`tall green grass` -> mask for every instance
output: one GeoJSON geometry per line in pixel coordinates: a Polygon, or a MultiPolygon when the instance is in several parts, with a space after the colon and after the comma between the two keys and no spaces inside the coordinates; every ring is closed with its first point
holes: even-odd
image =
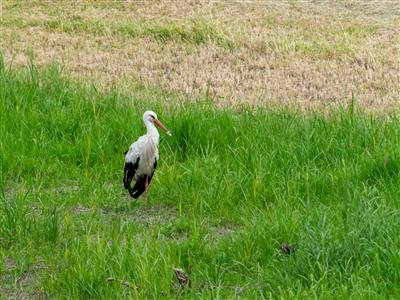
{"type": "Polygon", "coordinates": [[[400,265],[399,160],[400,125],[395,117],[377,117],[361,111],[356,107],[331,112],[328,117],[318,113],[301,114],[284,110],[214,109],[207,101],[191,105],[165,104],[163,99],[150,93],[147,100],[139,99],[135,91],[129,94],[112,91],[103,94],[93,86],[82,86],[63,76],[56,67],[39,72],[32,64],[27,70],[13,70],[1,63],[0,68],[1,149],[0,252],[0,278],[13,278],[0,283],[0,290],[18,296],[18,278],[29,275],[34,277],[31,292],[40,291],[52,298],[205,298],[222,299],[238,297],[248,299],[285,298],[396,298],[399,294],[400,265]],[[133,202],[122,186],[123,153],[136,138],[145,132],[141,117],[146,109],[154,110],[173,133],[172,139],[161,134],[159,165],[149,191],[149,209],[144,209],[141,201],[133,202]],[[192,265],[191,288],[179,289],[173,273],[174,266],[188,269],[192,265]],[[284,242],[295,245],[296,252],[287,255],[279,249],[284,242]],[[16,266],[6,265],[12,259],[16,266]]]}
{"type": "Polygon", "coordinates": [[[59,32],[72,33],[71,34],[88,33],[96,35],[109,34],[127,36],[133,38],[149,38],[164,42],[170,41],[190,43],[195,45],[199,45],[209,43],[214,43],[219,46],[228,50],[236,47],[235,42],[225,34],[225,28],[218,24],[202,19],[195,20],[189,24],[182,24],[171,22],[154,22],[140,18],[136,20],[115,20],[107,21],[95,19],[84,19],[78,15],[68,19],[55,18],[44,21],[40,20],[32,20],[26,21],[19,18],[8,18],[2,21],[3,25],[16,26],[20,28],[24,28],[41,26],[50,31],[59,32]]]}

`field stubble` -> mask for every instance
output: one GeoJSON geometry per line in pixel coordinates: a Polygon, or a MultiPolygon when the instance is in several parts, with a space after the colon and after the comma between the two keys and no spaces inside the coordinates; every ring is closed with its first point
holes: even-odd
{"type": "Polygon", "coordinates": [[[160,89],[166,92],[180,93],[182,98],[189,100],[200,97],[207,89],[218,106],[244,105],[263,106],[276,104],[305,109],[335,106],[349,103],[353,93],[364,107],[376,111],[389,111],[398,107],[399,96],[399,5],[397,1],[364,1],[313,2],[309,1],[223,2],[172,2],[168,1],[119,3],[101,2],[95,4],[63,2],[56,5],[49,2],[17,2],[9,1],[4,3],[1,22],[2,30],[2,46],[6,60],[18,65],[25,65],[32,53],[40,67],[56,62],[61,64],[77,78],[87,81],[94,80],[105,88],[117,86],[127,89],[137,86],[160,89]]]}

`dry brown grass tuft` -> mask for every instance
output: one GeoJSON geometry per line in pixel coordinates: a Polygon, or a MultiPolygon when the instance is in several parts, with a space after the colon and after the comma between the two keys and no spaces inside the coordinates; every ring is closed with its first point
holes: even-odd
{"type": "Polygon", "coordinates": [[[171,91],[194,98],[204,94],[210,81],[210,92],[217,105],[256,105],[280,104],[310,108],[346,103],[354,93],[360,103],[372,111],[390,111],[398,105],[400,91],[399,54],[399,3],[395,1],[376,2],[372,1],[353,1],[317,2],[299,1],[203,2],[159,1],[137,2],[67,2],[58,3],[37,1],[33,2],[6,1],[2,8],[1,30],[2,34],[1,45],[6,61],[19,65],[26,65],[30,52],[34,53],[36,63],[42,67],[54,62],[64,64],[74,77],[96,80],[105,87],[116,84],[126,89],[139,84],[158,87],[165,91],[171,91]]]}

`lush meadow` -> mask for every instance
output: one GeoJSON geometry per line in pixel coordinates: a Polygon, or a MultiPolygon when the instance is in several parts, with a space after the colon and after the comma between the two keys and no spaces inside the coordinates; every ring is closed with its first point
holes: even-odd
{"type": "Polygon", "coordinates": [[[400,126],[396,116],[374,116],[357,108],[356,98],[348,108],[324,112],[301,113],[282,109],[214,109],[207,93],[191,104],[177,102],[165,104],[162,93],[155,90],[122,92],[115,88],[107,92],[97,90],[95,85],[80,84],[70,80],[56,66],[38,71],[32,63],[28,69],[18,70],[0,64],[1,155],[0,246],[0,293],[3,297],[107,299],[136,298],[242,298],[246,299],[281,298],[395,298],[399,295],[400,265],[399,160],[400,126]],[[144,208],[141,200],[134,202],[122,185],[123,153],[131,142],[145,131],[140,115],[147,109],[153,109],[173,133],[173,137],[161,136],[159,165],[149,191],[149,208],[144,208]],[[173,271],[176,266],[190,273],[191,287],[180,288],[173,271]]]}

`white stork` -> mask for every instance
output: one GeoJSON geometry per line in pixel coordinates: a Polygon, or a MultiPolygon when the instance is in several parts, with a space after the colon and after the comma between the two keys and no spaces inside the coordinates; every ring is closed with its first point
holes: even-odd
{"type": "Polygon", "coordinates": [[[136,199],[144,192],[144,202],[147,207],[147,190],[157,165],[159,157],[158,150],[159,138],[159,134],[155,125],[162,129],[170,136],[173,136],[170,132],[158,119],[156,113],[150,111],[146,111],[143,116],[143,120],[147,130],[147,134],[140,137],[136,142],[132,143],[128,151],[125,152],[125,159],[124,178],[123,180],[125,189],[127,189],[132,197],[136,199]],[[136,181],[135,185],[131,187],[132,180],[136,181]]]}

